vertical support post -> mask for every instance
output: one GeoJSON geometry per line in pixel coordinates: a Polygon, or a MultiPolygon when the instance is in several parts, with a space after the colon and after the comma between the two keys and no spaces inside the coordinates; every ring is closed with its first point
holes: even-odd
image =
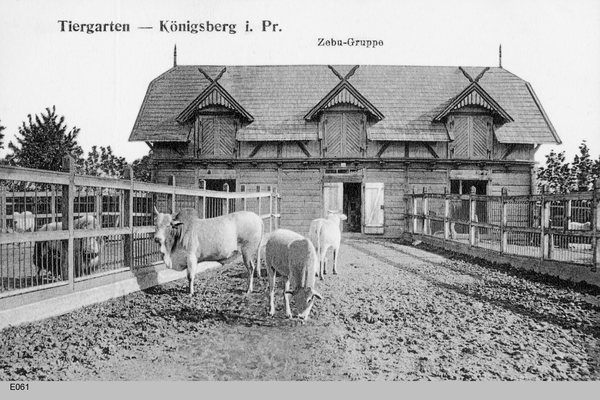
{"type": "Polygon", "coordinates": [[[133,198],[134,194],[133,185],[133,170],[129,165],[124,172],[124,178],[129,180],[129,189],[124,190],[123,196],[123,205],[122,209],[123,221],[123,227],[127,227],[130,229],[130,233],[124,235],[124,259],[124,265],[132,271],[134,268],[134,261],[133,226],[133,205],[134,203],[133,198]]]}
{"type": "Polygon", "coordinates": [[[593,262],[592,269],[593,272],[597,272],[600,265],[600,238],[599,234],[600,224],[600,178],[597,178],[594,184],[594,190],[592,200],[592,211],[591,215],[592,227],[592,231],[593,235],[592,240],[593,262]]]}
{"type": "Polygon", "coordinates": [[[172,192],[171,197],[171,213],[174,214],[175,214],[176,210],[176,178],[173,174],[171,177],[172,192]]]}
{"type": "Polygon", "coordinates": [[[423,232],[422,230],[423,235],[428,235],[430,230],[429,210],[429,200],[427,196],[427,188],[423,186],[423,200],[422,204],[423,226],[423,232]]]}
{"type": "Polygon", "coordinates": [[[63,157],[63,171],[69,173],[69,185],[63,185],[62,194],[62,226],[63,230],[68,230],[68,239],[62,243],[63,250],[61,260],[61,276],[64,281],[68,276],[70,291],[74,290],[75,265],[74,244],[74,209],[75,187],[74,182],[75,170],[74,159],[69,156],[63,157]]]}
{"type": "Polygon", "coordinates": [[[563,228],[566,232],[569,228],[569,225],[572,220],[572,200],[570,199],[566,201],[566,204],[564,204],[565,209],[564,211],[565,217],[563,221],[563,228]]]}
{"type": "Polygon", "coordinates": [[[53,183],[50,188],[51,192],[50,207],[51,219],[47,222],[52,223],[56,221],[56,212],[57,214],[56,205],[56,200],[57,198],[56,193],[57,189],[55,185],[53,183]]]}
{"type": "Polygon", "coordinates": [[[500,250],[501,254],[507,253],[508,233],[506,230],[507,222],[507,201],[506,197],[508,194],[507,188],[503,187],[501,191],[501,208],[500,231],[500,250]]]}
{"type": "MultiPolygon", "coordinates": [[[[201,219],[205,219],[206,217],[206,193],[199,197],[199,201],[200,206],[196,209],[199,210],[199,215],[201,219]]],[[[201,190],[205,191],[206,189],[206,181],[204,180],[199,180],[198,185],[201,190]]]]}
{"type": "Polygon", "coordinates": [[[102,228],[103,224],[102,217],[103,208],[102,193],[102,189],[100,188],[94,188],[95,195],[94,198],[94,215],[96,219],[98,222],[98,227],[96,228],[102,228]]]}
{"type": "MultiPolygon", "coordinates": [[[[247,199],[248,198],[244,197],[242,199],[242,207],[243,211],[246,211],[247,209],[247,199]]],[[[246,185],[240,185],[240,191],[245,193],[246,191],[246,185]]]]}
{"type": "Polygon", "coordinates": [[[411,215],[412,219],[412,226],[413,224],[412,233],[413,235],[417,233],[418,229],[418,225],[417,212],[418,205],[417,198],[415,194],[414,188],[413,187],[412,202],[412,211],[411,215]]]}
{"type": "Polygon", "coordinates": [[[274,198],[273,196],[275,192],[274,191],[272,188],[271,195],[269,198],[269,228],[271,233],[273,230],[273,221],[274,203],[273,205],[274,198]]]}
{"type": "MultiPolygon", "coordinates": [[[[225,198],[223,204],[223,215],[227,215],[229,212],[229,198],[225,198]]],[[[228,184],[226,182],[223,186],[223,191],[229,193],[229,191],[230,189],[228,184]]]]}
{"type": "Polygon", "coordinates": [[[450,239],[450,201],[448,193],[445,193],[444,202],[444,240],[446,241],[450,239]]]}
{"type": "Polygon", "coordinates": [[[474,222],[477,222],[476,207],[476,201],[474,196],[476,195],[476,188],[472,185],[470,189],[469,200],[469,240],[470,246],[476,246],[476,234],[477,228],[474,224],[474,222]]]}
{"type": "Polygon", "coordinates": [[[6,189],[4,186],[0,186],[0,232],[4,232],[7,227],[7,222],[6,201],[6,189]]]}
{"type": "MultiPolygon", "coordinates": [[[[260,197],[257,198],[258,204],[258,209],[257,214],[262,217],[262,198],[260,197]]],[[[256,192],[259,193],[260,193],[260,185],[257,185],[256,188],[256,192]]]]}
{"type": "Polygon", "coordinates": [[[543,188],[542,192],[541,209],[541,239],[540,243],[541,247],[541,259],[543,260],[549,258],[549,238],[547,232],[550,226],[550,201],[547,201],[545,196],[546,188],[543,188]]]}
{"type": "Polygon", "coordinates": [[[281,225],[281,215],[282,217],[281,208],[281,196],[277,191],[277,218],[276,229],[280,227],[281,225]]]}

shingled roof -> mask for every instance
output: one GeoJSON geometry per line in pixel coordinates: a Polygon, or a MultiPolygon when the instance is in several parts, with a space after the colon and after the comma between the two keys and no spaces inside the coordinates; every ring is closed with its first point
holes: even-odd
{"type": "MultiPolygon", "coordinates": [[[[383,117],[368,128],[371,140],[433,141],[449,141],[443,122],[436,119],[455,104],[461,93],[466,93],[471,84],[458,67],[406,66],[360,66],[348,80],[362,100],[383,117]]],[[[317,128],[304,118],[328,97],[341,82],[326,65],[308,66],[229,66],[219,81],[221,88],[255,120],[239,129],[238,140],[249,141],[294,140],[317,140],[317,128]]],[[[187,141],[190,126],[176,120],[212,83],[198,71],[199,66],[175,66],[151,82],[129,139],[131,141],[187,141]]],[[[498,140],[505,143],[560,143],[560,140],[530,85],[518,77],[502,68],[489,68],[477,83],[489,97],[485,101],[512,119],[497,128],[496,133],[498,140]]],[[[200,66],[210,76],[217,76],[224,66],[200,66]]],[[[480,74],[484,67],[463,67],[472,76],[480,74]]],[[[334,66],[343,75],[351,70],[352,66],[334,66]]]]}

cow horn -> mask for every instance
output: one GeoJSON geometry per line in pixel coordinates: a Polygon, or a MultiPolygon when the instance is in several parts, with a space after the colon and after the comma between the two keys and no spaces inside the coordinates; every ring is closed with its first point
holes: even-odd
{"type": "Polygon", "coordinates": [[[160,214],[160,213],[156,207],[155,205],[154,208],[155,215],[156,213],[157,215],[160,214]]]}

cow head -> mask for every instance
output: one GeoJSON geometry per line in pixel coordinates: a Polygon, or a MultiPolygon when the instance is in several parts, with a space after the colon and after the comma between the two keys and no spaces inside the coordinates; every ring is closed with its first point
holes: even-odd
{"type": "Polygon", "coordinates": [[[173,264],[171,254],[180,235],[180,229],[178,228],[182,223],[174,219],[174,217],[170,214],[160,213],[155,206],[154,210],[156,215],[156,229],[154,237],[155,242],[160,245],[160,251],[167,268],[173,269],[173,264]]]}

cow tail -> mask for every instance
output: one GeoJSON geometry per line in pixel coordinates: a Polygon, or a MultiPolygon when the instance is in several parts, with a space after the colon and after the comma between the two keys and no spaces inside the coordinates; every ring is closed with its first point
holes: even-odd
{"type": "Polygon", "coordinates": [[[261,240],[258,247],[257,254],[257,264],[256,268],[259,269],[261,268],[261,256],[262,248],[266,246],[266,244],[271,236],[271,233],[263,233],[261,240]]]}

